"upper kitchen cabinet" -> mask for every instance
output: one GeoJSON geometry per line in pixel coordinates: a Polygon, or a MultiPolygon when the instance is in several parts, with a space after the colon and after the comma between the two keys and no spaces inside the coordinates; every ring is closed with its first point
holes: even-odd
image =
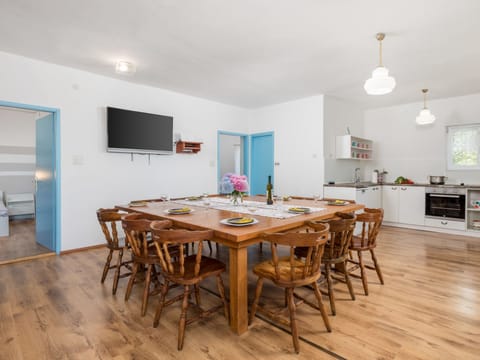
{"type": "Polygon", "coordinates": [[[373,142],[370,140],[357,137],[350,135],[342,135],[336,137],[336,159],[341,159],[371,160],[373,156],[373,142]]]}

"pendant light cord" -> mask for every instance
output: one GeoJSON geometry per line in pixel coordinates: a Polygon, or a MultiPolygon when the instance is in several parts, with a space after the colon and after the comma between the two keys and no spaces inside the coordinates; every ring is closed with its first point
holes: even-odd
{"type": "Polygon", "coordinates": [[[379,67],[383,67],[382,50],[382,42],[383,41],[379,40],[379,67]]]}

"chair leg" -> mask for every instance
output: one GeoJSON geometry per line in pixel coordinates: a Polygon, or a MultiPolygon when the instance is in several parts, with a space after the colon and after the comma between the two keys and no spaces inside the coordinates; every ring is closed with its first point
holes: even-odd
{"type": "Polygon", "coordinates": [[[110,248],[104,267],[102,275],[101,282],[103,284],[106,278],[108,272],[110,268],[110,263],[112,258],[113,252],[112,248],[111,250],[110,248]]]}
{"type": "Polygon", "coordinates": [[[130,276],[126,291],[125,296],[125,301],[128,301],[129,298],[135,281],[138,270],[139,263],[133,263],[132,273],[130,276]]]}
{"type": "Polygon", "coordinates": [[[384,282],[381,270],[376,257],[373,249],[370,249],[371,256],[374,264],[377,275],[382,285],[384,284],[384,282]]]}
{"type": "Polygon", "coordinates": [[[348,271],[346,271],[347,265],[345,264],[347,263],[343,264],[345,268],[344,274],[345,278],[345,281],[347,284],[351,298],[352,300],[356,300],[355,295],[353,287],[348,271]]]}
{"type": "Polygon", "coordinates": [[[178,350],[182,350],[184,341],[185,330],[188,306],[188,302],[189,294],[190,290],[188,285],[184,285],[184,295],[182,305],[182,309],[179,323],[178,336],[178,350]]]}
{"type": "Polygon", "coordinates": [[[150,287],[152,271],[153,264],[148,264],[146,274],[144,289],[143,296],[141,314],[143,316],[145,316],[147,310],[149,294],[150,292],[150,287]]]}
{"type": "Polygon", "coordinates": [[[199,307],[201,304],[200,293],[199,286],[200,285],[196,284],[194,285],[194,289],[195,295],[196,303],[199,307]]]}
{"type": "Polygon", "coordinates": [[[257,282],[254,301],[253,301],[250,313],[249,323],[250,325],[253,321],[257,308],[259,299],[262,291],[263,283],[263,278],[261,277],[259,277],[257,281],[257,282]]]}
{"type": "Polygon", "coordinates": [[[213,249],[212,250],[212,245],[210,240],[207,240],[207,244],[209,249],[209,255],[212,255],[213,249]]]}
{"type": "Polygon", "coordinates": [[[221,299],[222,299],[224,306],[225,317],[226,317],[228,323],[229,319],[229,309],[227,301],[226,301],[224,284],[222,278],[220,274],[217,277],[217,285],[221,299]]]}
{"type": "Polygon", "coordinates": [[[367,275],[365,267],[363,260],[363,256],[361,251],[359,251],[357,252],[358,256],[360,269],[362,282],[364,290],[365,295],[368,296],[368,288],[367,275]]]}
{"type": "Polygon", "coordinates": [[[328,292],[330,304],[332,315],[336,315],[335,300],[331,275],[330,270],[330,265],[326,263],[325,268],[325,275],[327,280],[328,292]]]}
{"type": "Polygon", "coordinates": [[[169,288],[169,284],[168,280],[165,280],[163,285],[162,287],[160,300],[155,314],[153,325],[154,328],[158,327],[158,326],[165,301],[169,288]]]}
{"type": "Polygon", "coordinates": [[[120,272],[122,264],[123,253],[123,249],[120,249],[119,251],[116,268],[114,278],[112,290],[112,295],[115,295],[117,290],[120,274],[120,272]]]}
{"type": "Polygon", "coordinates": [[[290,325],[292,334],[292,338],[294,347],[296,353],[299,353],[300,349],[297,326],[296,321],[296,307],[294,302],[294,298],[293,294],[294,290],[293,288],[289,288],[287,289],[288,299],[288,307],[290,315],[290,325]]]}
{"type": "Polygon", "coordinates": [[[288,307],[288,288],[285,288],[284,293],[284,306],[287,307],[288,307]]]}
{"type": "Polygon", "coordinates": [[[312,284],[314,291],[314,293],[317,299],[319,309],[323,320],[328,332],[332,332],[331,327],[326,310],[325,309],[318,286],[317,281],[312,284]]]}

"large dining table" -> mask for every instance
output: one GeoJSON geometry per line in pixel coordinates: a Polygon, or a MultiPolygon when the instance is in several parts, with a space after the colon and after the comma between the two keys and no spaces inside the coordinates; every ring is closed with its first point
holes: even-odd
{"type": "MultiPolygon", "coordinates": [[[[137,212],[157,216],[161,219],[167,219],[172,221],[174,226],[194,230],[201,230],[210,229],[214,231],[214,241],[226,246],[229,250],[230,327],[236,334],[242,334],[248,330],[248,306],[247,281],[248,277],[247,256],[247,247],[262,241],[262,234],[266,232],[280,232],[292,230],[305,226],[305,221],[327,219],[333,217],[336,212],[350,212],[362,209],[364,205],[352,203],[346,203],[341,206],[331,205],[324,201],[317,201],[306,199],[292,199],[282,205],[285,209],[291,206],[317,208],[317,211],[286,218],[280,218],[261,216],[254,213],[250,215],[241,214],[234,211],[229,211],[201,206],[196,206],[193,200],[189,206],[193,211],[187,214],[168,214],[168,208],[183,206],[172,201],[147,203],[143,206],[120,205],[116,207],[129,212],[137,212]],[[221,223],[222,220],[238,216],[252,216],[259,222],[249,226],[229,226],[221,223]]],[[[265,203],[265,197],[248,197],[248,200],[254,200],[265,203]]]]}

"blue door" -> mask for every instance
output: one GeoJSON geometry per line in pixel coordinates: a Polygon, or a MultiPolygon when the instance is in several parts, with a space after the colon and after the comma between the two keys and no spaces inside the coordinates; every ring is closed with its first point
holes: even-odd
{"type": "Polygon", "coordinates": [[[254,195],[261,194],[265,194],[268,180],[268,176],[272,176],[272,184],[274,181],[274,145],[273,132],[270,132],[251,135],[251,167],[250,188],[251,186],[250,194],[254,195]]]}
{"type": "Polygon", "coordinates": [[[36,189],[36,199],[35,203],[36,213],[36,241],[40,244],[55,252],[55,206],[56,202],[55,195],[55,152],[54,129],[54,117],[52,113],[36,121],[36,169],[35,173],[36,189]]]}

